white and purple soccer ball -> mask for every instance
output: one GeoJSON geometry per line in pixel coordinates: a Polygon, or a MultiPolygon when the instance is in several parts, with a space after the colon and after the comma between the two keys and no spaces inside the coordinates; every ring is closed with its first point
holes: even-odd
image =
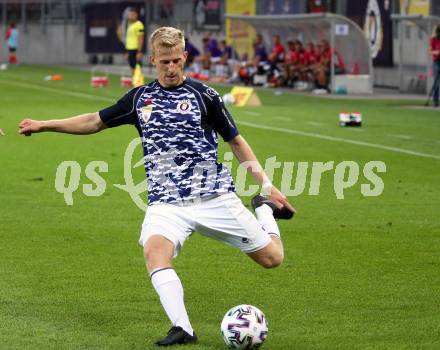
{"type": "Polygon", "coordinates": [[[268,323],[263,312],[256,307],[255,306],[243,304],[231,308],[224,316],[221,326],[221,332],[224,340],[230,348],[241,349],[255,349],[260,347],[265,340],[268,334],[268,323]]]}

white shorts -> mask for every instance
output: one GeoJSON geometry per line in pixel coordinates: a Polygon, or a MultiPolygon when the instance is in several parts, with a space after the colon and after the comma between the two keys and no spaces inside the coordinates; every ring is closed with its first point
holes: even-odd
{"type": "Polygon", "coordinates": [[[174,258],[178,255],[185,241],[195,230],[199,233],[238,248],[245,253],[251,253],[266,247],[271,241],[270,235],[264,231],[254,215],[245,207],[235,193],[228,193],[190,205],[162,204],[155,204],[148,207],[142,227],[139,244],[143,246],[152,235],[160,235],[171,241],[174,245],[174,258]]]}

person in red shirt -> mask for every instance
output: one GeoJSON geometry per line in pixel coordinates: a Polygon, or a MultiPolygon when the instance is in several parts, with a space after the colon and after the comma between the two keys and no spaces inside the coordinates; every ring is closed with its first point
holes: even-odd
{"type": "Polygon", "coordinates": [[[332,51],[334,54],[334,66],[335,74],[344,74],[346,70],[345,69],[345,64],[343,59],[339,52],[335,49],[332,49],[329,44],[327,40],[322,40],[318,48],[320,52],[318,55],[319,58],[317,67],[315,71],[316,84],[319,89],[328,89],[328,86],[331,68],[331,59],[332,51]]]}
{"type": "Polygon", "coordinates": [[[301,41],[297,40],[295,46],[296,46],[296,50],[298,57],[297,72],[299,79],[299,84],[298,88],[302,90],[307,89],[308,85],[307,73],[309,58],[308,52],[305,50],[303,45],[301,41]]]}
{"type": "Polygon", "coordinates": [[[273,41],[273,46],[270,54],[268,59],[271,64],[275,64],[283,62],[285,57],[285,48],[282,44],[281,42],[280,35],[276,34],[277,35],[274,35],[272,39],[273,41]]]}
{"type": "Polygon", "coordinates": [[[315,53],[316,57],[316,63],[310,67],[313,69],[312,74],[314,76],[315,82],[317,89],[327,89],[330,63],[327,59],[327,57],[325,53],[325,49],[321,41],[320,43],[316,45],[315,53]]]}
{"type": "Polygon", "coordinates": [[[271,67],[270,66],[269,80],[269,84],[273,86],[278,86],[282,83],[283,79],[281,73],[281,69],[278,64],[283,64],[285,59],[285,47],[282,45],[280,35],[277,34],[272,37],[273,42],[273,46],[271,52],[268,57],[268,61],[271,67]]]}
{"type": "Polygon", "coordinates": [[[437,107],[439,106],[439,83],[440,75],[439,77],[440,71],[440,27],[437,26],[435,30],[435,35],[431,37],[430,42],[430,48],[429,52],[432,57],[433,64],[432,65],[433,75],[435,79],[434,82],[431,93],[432,95],[434,106],[437,107]]]}
{"type": "Polygon", "coordinates": [[[295,69],[298,62],[298,55],[296,51],[296,48],[295,43],[292,39],[287,42],[288,50],[285,59],[284,63],[284,67],[286,78],[286,82],[285,82],[287,86],[292,87],[295,81],[297,80],[296,71],[295,69]]]}
{"type": "Polygon", "coordinates": [[[308,65],[311,66],[317,63],[318,61],[318,54],[315,48],[315,45],[311,42],[310,41],[307,45],[307,49],[306,49],[308,56],[308,65]]]}
{"type": "Polygon", "coordinates": [[[343,59],[339,52],[335,49],[334,48],[332,49],[329,44],[326,40],[322,40],[322,44],[324,49],[324,54],[326,62],[330,65],[331,59],[331,53],[333,52],[335,56],[334,57],[334,62],[335,74],[344,74],[345,72],[345,64],[343,59]]]}

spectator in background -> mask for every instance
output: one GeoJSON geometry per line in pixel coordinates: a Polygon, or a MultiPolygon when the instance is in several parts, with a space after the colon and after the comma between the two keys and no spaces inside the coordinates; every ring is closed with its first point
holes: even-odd
{"type": "Polygon", "coordinates": [[[344,74],[346,70],[345,69],[345,64],[342,57],[336,49],[332,49],[329,44],[327,40],[321,40],[321,42],[318,46],[318,56],[319,54],[318,64],[315,73],[315,83],[318,90],[329,90],[328,86],[330,81],[331,66],[332,52],[334,55],[334,62],[333,62],[335,74],[344,74]]]}
{"type": "Polygon", "coordinates": [[[225,81],[228,78],[229,72],[234,70],[235,62],[233,51],[232,47],[227,44],[225,39],[219,42],[218,48],[220,52],[220,59],[214,63],[214,76],[210,80],[221,82],[225,81]]]}
{"type": "Polygon", "coordinates": [[[293,78],[293,82],[296,81],[295,87],[300,90],[304,90],[308,88],[307,80],[308,56],[308,52],[304,48],[302,43],[299,39],[294,42],[294,50],[290,51],[291,60],[292,62],[290,66],[290,70],[291,78],[293,78]]]}
{"type": "Polygon", "coordinates": [[[18,62],[17,58],[17,54],[19,34],[18,30],[16,27],[15,22],[11,22],[6,32],[5,39],[6,39],[9,52],[8,61],[11,64],[17,64],[18,62]]]}
{"type": "Polygon", "coordinates": [[[233,50],[231,46],[227,45],[227,44],[226,40],[221,40],[219,45],[219,49],[221,54],[220,59],[220,64],[227,65],[229,60],[233,59],[233,50]]]}
{"type": "Polygon", "coordinates": [[[439,106],[439,96],[440,62],[440,26],[436,26],[434,35],[430,38],[430,47],[429,52],[432,57],[432,68],[434,80],[434,84],[432,88],[432,97],[435,108],[439,106]]]}
{"type": "Polygon", "coordinates": [[[219,44],[218,48],[220,52],[220,60],[215,63],[214,76],[215,80],[222,82],[226,80],[229,74],[229,72],[233,71],[236,64],[236,60],[237,54],[234,55],[234,51],[231,46],[227,45],[226,40],[221,40],[219,44]]]}
{"type": "Polygon", "coordinates": [[[314,43],[310,42],[307,45],[307,49],[306,49],[308,56],[308,64],[309,68],[318,63],[318,53],[316,48],[315,47],[314,43]]]}
{"type": "Polygon", "coordinates": [[[187,67],[191,66],[193,63],[196,57],[200,56],[200,51],[190,42],[188,38],[185,38],[185,50],[187,53],[187,58],[186,63],[187,67]]]}
{"type": "Polygon", "coordinates": [[[144,26],[142,22],[138,20],[138,13],[136,9],[130,6],[127,13],[128,27],[127,27],[125,44],[126,50],[126,54],[128,61],[129,65],[133,72],[137,64],[141,64],[142,62],[143,51],[144,41],[144,26]]]}
{"type": "Polygon", "coordinates": [[[261,64],[266,64],[268,59],[268,55],[264,44],[262,35],[261,34],[257,34],[256,38],[253,44],[254,52],[252,63],[256,69],[261,64]]]}
{"type": "Polygon", "coordinates": [[[334,62],[335,74],[344,74],[346,70],[345,68],[345,64],[343,59],[339,52],[334,48],[331,48],[327,40],[323,40],[321,41],[323,48],[323,54],[325,57],[326,63],[327,61],[329,66],[330,66],[332,51],[334,54],[334,62]]]}
{"type": "Polygon", "coordinates": [[[272,39],[273,43],[273,46],[270,54],[268,58],[268,60],[271,64],[275,65],[284,61],[285,53],[285,49],[281,42],[280,35],[276,34],[277,35],[274,35],[272,39]]]}
{"type": "Polygon", "coordinates": [[[258,33],[253,43],[254,54],[253,55],[252,60],[244,59],[239,63],[236,64],[233,74],[229,82],[236,82],[241,79],[244,83],[248,84],[251,82],[253,75],[257,73],[263,74],[264,67],[267,63],[268,55],[264,44],[262,35],[258,33]]]}
{"type": "Polygon", "coordinates": [[[268,62],[271,64],[269,76],[270,81],[269,84],[276,87],[280,85],[282,81],[281,70],[279,64],[283,64],[285,59],[285,48],[281,42],[280,35],[277,34],[272,37],[273,45],[270,55],[269,53],[268,62]]]}
{"type": "Polygon", "coordinates": [[[285,57],[284,63],[285,79],[286,77],[285,85],[292,87],[297,79],[295,68],[297,63],[297,56],[295,43],[292,39],[287,42],[287,51],[285,57]]]}
{"type": "Polygon", "coordinates": [[[308,62],[306,70],[307,81],[314,83],[315,81],[315,73],[317,70],[319,66],[320,56],[320,54],[322,50],[322,45],[319,44],[315,46],[315,44],[311,42],[309,42],[306,49],[308,56],[308,62]]]}
{"type": "Polygon", "coordinates": [[[195,61],[196,65],[196,71],[197,73],[201,72],[208,77],[210,73],[212,63],[216,63],[220,61],[221,57],[221,52],[218,46],[218,43],[216,39],[211,37],[211,32],[206,32],[202,39],[203,47],[202,51],[202,55],[198,56],[195,61]],[[201,69],[199,68],[201,64],[201,69]]]}

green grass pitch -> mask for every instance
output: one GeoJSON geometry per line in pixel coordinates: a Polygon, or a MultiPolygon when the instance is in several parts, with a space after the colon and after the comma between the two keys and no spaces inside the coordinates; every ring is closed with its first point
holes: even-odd
{"type": "MultiPolygon", "coordinates": [[[[263,349],[312,349],[440,349],[440,111],[407,108],[415,101],[372,101],[322,98],[258,91],[264,106],[257,108],[230,108],[241,132],[251,145],[260,160],[276,155],[278,160],[299,162],[356,161],[361,167],[359,182],[344,192],[345,199],[337,199],[334,192],[334,171],[323,173],[319,195],[308,195],[310,173],[303,193],[289,199],[299,211],[293,221],[280,222],[286,253],[284,265],[274,270],[264,270],[238,251],[196,234],[187,242],[175,265],[184,285],[187,310],[201,341],[188,349],[220,350],[225,348],[218,329],[223,315],[230,307],[242,303],[254,304],[264,311],[269,321],[269,335],[263,349]],[[385,162],[387,173],[379,174],[386,186],[379,197],[362,197],[360,184],[367,183],[362,173],[362,165],[372,160],[385,162]],[[338,127],[338,114],[342,111],[362,111],[365,124],[359,129],[338,127]]],[[[151,343],[164,334],[170,326],[146,273],[141,249],[137,243],[143,216],[128,194],[112,185],[124,183],[123,155],[128,142],[136,136],[136,129],[127,126],[88,136],[78,136],[48,133],[25,138],[18,135],[18,123],[25,116],[37,119],[58,118],[98,110],[124,94],[116,76],[112,76],[110,88],[91,89],[89,73],[71,69],[21,66],[0,72],[0,126],[7,135],[0,138],[0,349],[151,349],[151,343]],[[82,170],[79,188],[73,195],[74,205],[68,207],[54,186],[57,165],[66,160],[78,161],[82,170]],[[86,197],[81,187],[90,182],[84,174],[87,163],[102,159],[109,164],[109,172],[100,174],[108,184],[103,196],[86,197]],[[43,81],[44,75],[61,73],[65,80],[58,82],[43,81]]],[[[134,173],[139,183],[144,177],[141,167],[134,173]]],[[[279,185],[280,173],[275,169],[275,183],[279,185]]],[[[221,144],[221,155],[229,149],[221,144]]],[[[242,198],[248,206],[251,198],[242,198]]]]}

